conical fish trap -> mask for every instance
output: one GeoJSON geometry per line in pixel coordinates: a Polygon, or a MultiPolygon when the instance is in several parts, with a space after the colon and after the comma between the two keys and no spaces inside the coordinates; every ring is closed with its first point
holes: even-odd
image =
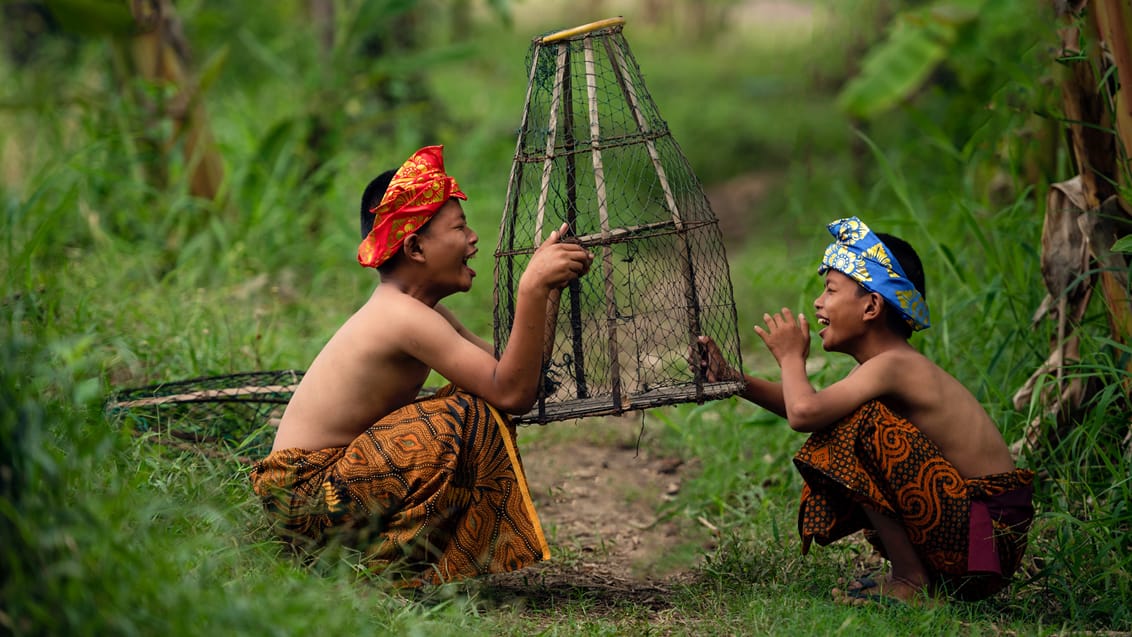
{"type": "Polygon", "coordinates": [[[699,334],[712,336],[732,365],[741,365],[734,298],[720,229],[702,188],[649,94],[622,30],[624,20],[616,18],[534,39],[529,55],[529,82],[495,258],[495,343],[502,352],[514,317],[518,281],[537,245],[565,221],[573,239],[595,251],[592,271],[562,291],[552,352],[543,367],[543,391],[535,408],[519,420],[544,422],[719,398],[740,392],[741,382],[709,383],[692,360],[699,334]]]}
{"type": "Polygon", "coordinates": [[[196,446],[200,451],[227,449],[243,460],[252,457],[262,458],[269,452],[276,432],[277,422],[304,374],[302,370],[273,370],[200,377],[120,390],[108,398],[104,409],[111,418],[124,419],[136,434],[148,433],[166,435],[170,438],[196,446]]]}

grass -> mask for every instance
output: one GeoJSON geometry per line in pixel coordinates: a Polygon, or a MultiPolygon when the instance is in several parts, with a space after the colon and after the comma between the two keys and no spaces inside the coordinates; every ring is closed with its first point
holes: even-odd
{"type": "MultiPolygon", "coordinates": [[[[905,608],[850,609],[828,603],[836,578],[874,566],[860,542],[843,542],[799,556],[794,517],[801,484],[790,459],[802,439],[769,414],[734,400],[653,410],[646,415],[644,444],[697,462],[701,470],[659,514],[689,520],[703,517],[722,531],[716,551],[673,556],[698,565],[659,601],[575,587],[500,599],[491,587],[476,581],[410,595],[358,570],[350,553],[331,553],[306,566],[273,541],[239,463],[170,449],[133,435],[101,412],[102,399],[116,387],[255,369],[304,368],[375,282],[353,264],[356,198],[369,177],[407,155],[424,137],[422,122],[375,108],[362,90],[327,120],[343,133],[331,155],[311,174],[304,134],[321,78],[341,91],[370,80],[357,63],[324,77],[301,30],[277,28],[297,16],[254,11],[234,22],[225,9],[198,3],[183,10],[202,49],[232,41],[231,62],[208,96],[209,112],[227,163],[229,205],[204,204],[184,194],[174,160],[168,189],[145,184],[142,132],[109,79],[107,44],[88,40],[73,51],[47,50],[39,67],[21,70],[4,61],[5,91],[0,119],[5,136],[0,164],[0,302],[4,333],[0,379],[0,574],[0,630],[16,634],[570,634],[1045,634],[1130,627],[1130,459],[1122,452],[1130,412],[1122,385],[1128,347],[1107,340],[1102,310],[1089,310],[1079,374],[1104,386],[1073,427],[1022,459],[1043,472],[1027,571],[1011,592],[992,601],[928,610],[905,608]],[[65,90],[42,83],[49,69],[72,79],[65,90]]],[[[779,192],[750,214],[748,241],[729,253],[747,371],[773,377],[776,368],[749,328],[767,308],[809,308],[819,285],[812,266],[827,241],[823,224],[847,210],[908,239],[925,255],[935,326],[913,342],[970,386],[1011,440],[1040,412],[1014,410],[1010,397],[1048,353],[1049,325],[1028,326],[1043,293],[1038,266],[1041,200],[991,148],[949,146],[946,137],[894,116],[893,129],[855,140],[824,89],[806,79],[836,76],[844,60],[816,62],[835,43],[733,28],[714,42],[697,40],[670,23],[651,26],[630,16],[627,32],[652,94],[701,179],[710,184],[756,169],[783,174],[779,192]],[[992,201],[975,167],[1013,179],[1012,197],[992,201]],[[864,163],[872,179],[848,178],[852,162],[864,163]],[[849,143],[863,144],[865,155],[852,159],[849,143]]],[[[525,85],[522,63],[531,34],[578,22],[516,3],[513,28],[486,21],[465,39],[423,57],[427,83],[444,105],[428,140],[449,144],[449,171],[461,177],[484,256],[491,253],[525,85]]],[[[490,334],[490,283],[483,276],[473,292],[450,304],[480,334],[490,334]]],[[[555,426],[524,431],[540,445],[578,436],[616,443],[594,428],[555,426]]],[[[1024,114],[996,111],[979,135],[1005,138],[1028,122],[1024,114]]],[[[846,373],[849,361],[813,354],[813,378],[822,385],[846,373]]],[[[565,538],[556,538],[555,559],[580,560],[565,538]]]]}

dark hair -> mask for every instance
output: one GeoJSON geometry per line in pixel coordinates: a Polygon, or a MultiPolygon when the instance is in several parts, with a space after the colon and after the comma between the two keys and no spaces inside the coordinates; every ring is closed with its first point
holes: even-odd
{"type": "MultiPolygon", "coordinates": [[[[926,300],[925,276],[922,263],[918,255],[909,243],[895,236],[884,233],[876,233],[877,238],[881,240],[887,248],[891,258],[896,261],[919,293],[926,300]]],[[[886,312],[886,318],[889,328],[901,335],[906,339],[910,337],[914,331],[897,308],[889,308],[886,312]]]]}
{"type": "Polygon", "coordinates": [[[361,239],[365,239],[371,231],[375,220],[375,215],[371,210],[379,205],[396,171],[388,170],[375,178],[368,184],[361,199],[360,216],[361,239]]]}

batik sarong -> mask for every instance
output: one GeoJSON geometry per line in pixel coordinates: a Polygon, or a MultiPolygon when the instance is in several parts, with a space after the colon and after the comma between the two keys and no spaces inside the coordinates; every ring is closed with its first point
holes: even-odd
{"type": "Polygon", "coordinates": [[[416,401],[380,420],[347,447],[308,451],[297,449],[277,450],[255,466],[251,474],[252,484],[281,535],[295,545],[321,546],[332,540],[363,551],[367,564],[378,571],[397,564],[389,572],[405,578],[405,584],[439,583],[490,573],[512,571],[550,557],[549,550],[531,500],[515,442],[515,426],[479,397],[447,387],[432,397],[416,401]]]}
{"type": "Polygon", "coordinates": [[[1023,469],[965,480],[942,455],[938,447],[912,424],[874,400],[829,428],[812,434],[793,459],[805,482],[799,513],[799,527],[804,555],[814,540],[823,546],[864,528],[868,539],[884,556],[884,551],[865,513],[864,507],[901,521],[926,568],[932,576],[933,583],[959,599],[980,599],[999,591],[1018,568],[1027,545],[1027,535],[1034,513],[1031,505],[1033,472],[1023,469]]]}

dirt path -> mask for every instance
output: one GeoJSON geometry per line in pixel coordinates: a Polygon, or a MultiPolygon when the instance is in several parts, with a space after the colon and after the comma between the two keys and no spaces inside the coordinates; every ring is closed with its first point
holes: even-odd
{"type": "Polygon", "coordinates": [[[520,429],[520,444],[531,492],[552,552],[552,559],[517,572],[489,577],[482,594],[498,603],[520,608],[550,608],[559,600],[587,596],[597,607],[608,609],[629,604],[663,610],[670,587],[691,577],[696,563],[715,545],[711,529],[676,516],[664,517],[657,512],[678,493],[685,475],[695,470],[695,463],[650,453],[645,442],[638,444],[641,420],[630,417],[574,424],[561,422],[549,426],[575,429],[560,436],[559,432],[535,432],[528,444],[524,444],[524,429],[520,429]]]}

